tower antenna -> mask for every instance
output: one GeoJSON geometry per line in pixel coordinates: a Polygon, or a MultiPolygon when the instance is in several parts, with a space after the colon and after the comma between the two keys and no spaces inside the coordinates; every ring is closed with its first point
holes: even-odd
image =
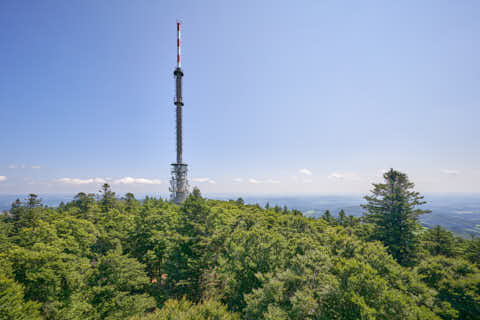
{"type": "Polygon", "coordinates": [[[177,68],[181,68],[181,22],[179,21],[177,21],[177,68]]]}
{"type": "Polygon", "coordinates": [[[183,153],[182,144],[182,109],[184,105],[182,95],[182,78],[184,74],[181,68],[181,22],[177,20],[177,66],[174,71],[176,87],[176,93],[174,101],[174,105],[176,106],[176,163],[172,163],[170,187],[171,196],[170,197],[172,201],[178,204],[182,203],[186,198],[189,193],[189,185],[187,179],[187,172],[188,174],[187,164],[183,163],[182,157],[183,153]]]}

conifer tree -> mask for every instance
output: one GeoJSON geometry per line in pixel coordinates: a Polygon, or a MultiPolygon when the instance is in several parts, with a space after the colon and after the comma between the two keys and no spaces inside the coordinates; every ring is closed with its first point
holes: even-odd
{"type": "Polygon", "coordinates": [[[431,255],[435,256],[439,255],[443,255],[447,257],[452,257],[456,255],[455,242],[455,238],[452,233],[448,231],[437,225],[436,227],[425,232],[423,236],[423,240],[425,248],[429,251],[431,255]]]}
{"type": "Polygon", "coordinates": [[[480,268],[480,238],[475,238],[470,240],[468,246],[467,246],[465,254],[468,260],[475,264],[480,268]]]}
{"type": "Polygon", "coordinates": [[[346,215],[343,209],[341,209],[339,213],[338,221],[340,225],[341,225],[345,226],[346,220],[346,215]]]}
{"type": "Polygon", "coordinates": [[[17,198],[11,205],[11,208],[9,213],[9,217],[14,221],[18,221],[21,217],[25,210],[20,199],[17,198]]]}
{"type": "Polygon", "coordinates": [[[108,183],[104,183],[100,191],[102,195],[100,202],[100,206],[101,206],[103,212],[105,212],[114,207],[115,203],[115,193],[111,191],[111,187],[108,183]]]}
{"type": "Polygon", "coordinates": [[[140,203],[136,199],[134,195],[135,194],[128,192],[130,193],[126,193],[123,199],[125,202],[125,207],[128,212],[133,212],[137,209],[139,208],[140,203]]]}
{"type": "Polygon", "coordinates": [[[373,184],[374,188],[371,192],[371,195],[365,196],[366,204],[361,206],[366,210],[365,216],[367,221],[373,223],[376,227],[374,238],[381,241],[387,248],[389,252],[401,265],[405,266],[414,265],[417,253],[418,241],[417,231],[419,226],[417,222],[420,215],[431,211],[419,209],[418,206],[425,204],[424,197],[417,192],[413,191],[414,183],[410,182],[406,174],[391,169],[383,175],[385,182],[383,183],[373,184]]]}
{"type": "Polygon", "coordinates": [[[13,219],[16,230],[19,230],[25,227],[34,227],[37,220],[41,211],[41,201],[36,194],[30,194],[25,203],[23,203],[18,199],[13,203],[10,212],[11,218],[13,219]]]}
{"type": "Polygon", "coordinates": [[[41,201],[36,194],[29,194],[29,197],[25,200],[27,200],[27,207],[31,209],[37,207],[41,205],[41,201]]]}
{"type": "Polygon", "coordinates": [[[80,209],[81,212],[83,213],[87,212],[90,208],[94,206],[95,202],[95,195],[91,193],[87,194],[83,192],[79,192],[74,198],[73,204],[80,209]]]}
{"type": "Polygon", "coordinates": [[[336,224],[336,220],[332,215],[329,210],[326,210],[322,216],[323,219],[328,223],[332,225],[334,225],[336,224]]]}

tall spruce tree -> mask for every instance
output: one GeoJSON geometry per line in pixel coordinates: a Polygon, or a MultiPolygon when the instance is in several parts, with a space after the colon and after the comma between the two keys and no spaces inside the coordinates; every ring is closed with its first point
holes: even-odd
{"type": "Polygon", "coordinates": [[[424,197],[414,190],[414,183],[410,182],[406,174],[391,169],[383,175],[386,183],[373,184],[374,187],[370,195],[364,197],[367,202],[367,204],[361,206],[366,210],[365,217],[367,221],[373,223],[376,227],[374,238],[381,241],[385,245],[392,256],[403,266],[409,266],[414,264],[416,259],[419,239],[417,235],[418,226],[418,216],[431,211],[419,209],[418,206],[425,204],[424,197]]]}

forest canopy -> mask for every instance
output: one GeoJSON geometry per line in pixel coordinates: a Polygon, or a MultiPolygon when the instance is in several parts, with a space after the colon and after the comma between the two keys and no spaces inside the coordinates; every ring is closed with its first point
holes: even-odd
{"type": "Polygon", "coordinates": [[[181,206],[163,200],[148,197],[139,202],[131,192],[119,199],[107,184],[96,194],[78,193],[72,201],[54,208],[43,205],[38,196],[31,194],[28,199],[18,200],[0,217],[0,319],[124,319],[147,320],[184,319],[477,319],[480,312],[480,239],[463,239],[440,227],[425,229],[418,224],[418,215],[429,213],[421,209],[424,200],[404,173],[390,169],[366,197],[365,215],[357,219],[342,210],[337,217],[328,212],[318,219],[306,217],[295,209],[245,204],[242,199],[224,201],[205,199],[196,188],[181,206]]]}

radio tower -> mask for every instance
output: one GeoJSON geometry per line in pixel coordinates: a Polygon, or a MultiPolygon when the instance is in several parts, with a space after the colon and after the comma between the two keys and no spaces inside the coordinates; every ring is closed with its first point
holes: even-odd
{"type": "Polygon", "coordinates": [[[189,187],[187,179],[187,164],[183,163],[182,158],[182,108],[184,104],[182,97],[182,82],[183,72],[181,68],[181,44],[180,40],[181,30],[181,23],[177,21],[177,66],[174,71],[176,86],[176,95],[174,101],[176,108],[176,155],[177,153],[176,163],[172,163],[172,172],[171,170],[172,177],[170,183],[171,200],[175,203],[180,204],[185,200],[189,192],[189,187]]]}

